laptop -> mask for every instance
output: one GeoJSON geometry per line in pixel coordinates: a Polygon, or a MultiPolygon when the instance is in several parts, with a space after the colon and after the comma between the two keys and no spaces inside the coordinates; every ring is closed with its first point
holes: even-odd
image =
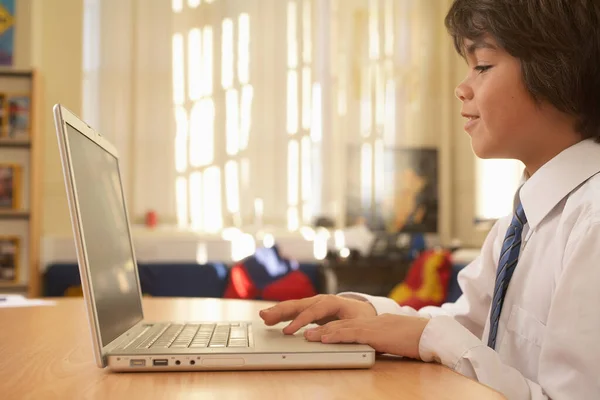
{"type": "Polygon", "coordinates": [[[279,369],[328,369],[369,368],[374,364],[375,352],[370,346],[355,344],[326,344],[305,341],[302,331],[294,335],[285,335],[281,332],[282,324],[269,328],[258,318],[247,321],[146,321],[144,317],[139,277],[120,172],[119,155],[111,143],[65,107],[57,103],[54,107],[54,117],[83,291],[97,367],[118,371],[258,370],[279,369]]]}

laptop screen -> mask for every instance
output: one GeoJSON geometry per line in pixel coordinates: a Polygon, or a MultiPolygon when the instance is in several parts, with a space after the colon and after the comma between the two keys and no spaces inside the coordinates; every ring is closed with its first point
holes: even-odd
{"type": "Polygon", "coordinates": [[[124,196],[120,179],[118,160],[108,152],[74,128],[66,123],[76,190],[79,205],[83,235],[88,258],[90,283],[95,299],[102,345],[106,345],[140,321],[143,317],[132,247],[129,238],[129,229],[124,206],[124,196]]]}

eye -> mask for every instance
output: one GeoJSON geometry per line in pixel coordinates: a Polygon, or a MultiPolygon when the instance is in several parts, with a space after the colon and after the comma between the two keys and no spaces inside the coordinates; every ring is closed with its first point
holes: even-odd
{"type": "Polygon", "coordinates": [[[492,66],[490,65],[479,65],[473,68],[480,73],[486,72],[488,70],[492,68],[492,66]]]}

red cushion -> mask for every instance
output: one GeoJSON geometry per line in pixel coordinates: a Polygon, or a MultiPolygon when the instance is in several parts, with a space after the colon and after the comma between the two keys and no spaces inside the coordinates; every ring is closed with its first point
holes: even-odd
{"type": "Polygon", "coordinates": [[[291,272],[265,287],[262,294],[263,300],[280,301],[299,299],[315,296],[317,294],[310,280],[303,272],[297,270],[291,272]]]}

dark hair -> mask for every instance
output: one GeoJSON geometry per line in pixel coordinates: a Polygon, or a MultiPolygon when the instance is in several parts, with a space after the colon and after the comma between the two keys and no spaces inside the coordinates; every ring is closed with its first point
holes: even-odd
{"type": "Polygon", "coordinates": [[[445,19],[446,28],[453,38],[456,50],[466,58],[464,40],[478,41],[488,35],[494,39],[500,47],[521,61],[523,79],[528,91],[536,101],[546,101],[559,110],[577,118],[576,129],[584,138],[594,138],[600,143],[600,72],[600,23],[600,1],[596,0],[455,0],[445,19]]]}

